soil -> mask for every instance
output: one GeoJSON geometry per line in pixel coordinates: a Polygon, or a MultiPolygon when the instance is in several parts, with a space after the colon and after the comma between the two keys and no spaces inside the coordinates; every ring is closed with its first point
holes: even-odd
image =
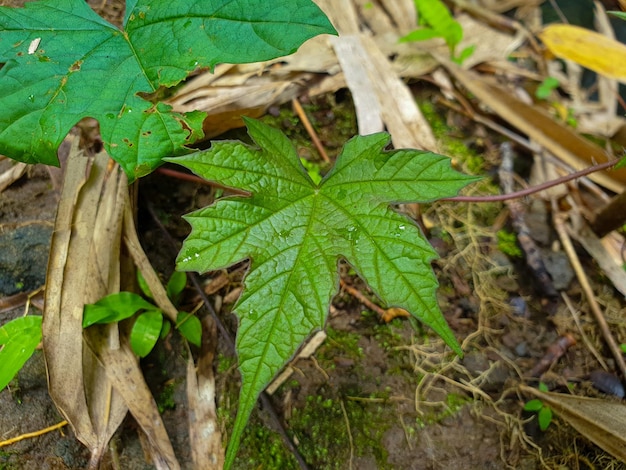
{"type": "MultiPolygon", "coordinates": [[[[539,431],[535,417],[522,411],[527,399],[515,390],[519,383],[538,384],[527,375],[564,331],[578,331],[562,300],[545,298],[514,251],[514,244],[497,241],[503,205],[439,203],[423,207],[422,219],[430,240],[441,256],[433,265],[440,282],[439,299],[444,313],[466,353],[462,359],[451,354],[431,331],[404,317],[385,323],[345,292],[338,293],[325,330],[329,336],[311,359],[297,361],[295,373],[269,398],[283,427],[310,469],[443,469],[626,468],[556,418],[546,432],[539,431]]],[[[32,242],[12,251],[1,251],[0,263],[14,263],[14,269],[0,269],[0,297],[40,288],[46,268],[45,248],[59,197],[44,167],[35,166],[22,179],[0,194],[0,243],[22,239],[32,242]]],[[[155,214],[179,244],[190,230],[180,215],[213,202],[212,188],[153,173],[139,182],[139,230],[142,243],[156,269],[166,280],[173,270],[175,254],[151,214],[155,214]]],[[[188,440],[184,349],[173,335],[141,363],[159,406],[182,468],[191,468],[188,440]]],[[[46,428],[63,420],[49,398],[42,354],[37,351],[6,390],[0,391],[0,440],[46,428]]],[[[85,469],[90,457],[68,426],[0,449],[0,469],[85,469]]],[[[452,122],[432,104],[434,90],[425,89],[418,99],[448,154],[457,159],[464,170],[487,175],[498,161],[490,150],[498,140],[488,136],[482,146],[464,144],[464,136],[474,135],[473,124],[463,121],[452,122]]],[[[248,424],[235,469],[299,469],[296,459],[285,447],[269,410],[260,408],[248,424]]],[[[347,138],[356,132],[349,93],[342,92],[317,99],[305,107],[331,156],[347,138]]],[[[585,347],[573,346],[541,378],[552,389],[566,389],[568,383],[591,390],[586,379],[597,364],[585,347]]],[[[238,380],[233,353],[221,342],[216,366],[219,418],[227,437],[236,412],[238,380]]],[[[105,468],[154,469],[146,458],[132,418],[127,419],[114,438],[105,468]]],[[[303,128],[294,119],[288,107],[273,110],[265,120],[282,128],[293,140],[300,155],[319,165],[319,159],[303,128]]],[[[624,333],[623,304],[591,259],[583,259],[606,310],[616,319],[616,332],[624,333]]],[[[575,303],[588,336],[604,351],[576,279],[559,286],[575,303]]],[[[539,220],[534,236],[548,249],[556,239],[541,203],[530,212],[539,220]]],[[[220,305],[241,279],[242,266],[231,272],[231,283],[211,296],[220,305]]],[[[555,254],[553,278],[572,279],[569,265],[555,254]]],[[[232,331],[236,321],[226,302],[219,311],[220,318],[232,331]]],[[[344,279],[369,296],[366,286],[344,266],[344,279]]],[[[22,306],[0,314],[1,324],[24,313],[22,306]]],[[[496,189],[487,177],[480,191],[493,193],[496,189]]],[[[184,293],[189,304],[196,294],[190,287],[184,293]]],[[[30,313],[40,313],[34,305],[30,313]]]]}

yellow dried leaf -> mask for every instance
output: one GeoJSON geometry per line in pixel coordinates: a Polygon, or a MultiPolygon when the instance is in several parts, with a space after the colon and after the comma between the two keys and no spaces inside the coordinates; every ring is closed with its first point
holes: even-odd
{"type": "Polygon", "coordinates": [[[626,82],[626,45],[593,31],[581,27],[563,24],[548,25],[539,35],[540,38],[551,52],[559,58],[570,60],[607,77],[626,82]]]}

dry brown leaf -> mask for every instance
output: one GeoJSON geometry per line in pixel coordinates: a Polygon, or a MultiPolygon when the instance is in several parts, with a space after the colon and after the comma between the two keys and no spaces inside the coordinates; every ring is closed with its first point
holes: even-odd
{"type": "Polygon", "coordinates": [[[57,407],[71,425],[77,436],[92,452],[92,462],[99,459],[102,449],[90,418],[86,397],[83,391],[84,383],[82,360],[83,356],[82,323],[83,306],[85,302],[82,286],[89,271],[88,257],[95,223],[97,202],[103,181],[102,177],[108,157],[98,156],[89,170],[90,160],[83,156],[75,145],[70,153],[64,187],[62,193],[51,243],[42,329],[44,354],[46,361],[50,394],[57,407]]]}
{"type": "Polygon", "coordinates": [[[330,20],[333,25],[340,34],[357,34],[360,29],[360,22],[354,5],[353,0],[315,0],[315,2],[330,20]]]}
{"type": "Polygon", "coordinates": [[[116,391],[120,393],[133,416],[144,432],[150,445],[151,456],[154,464],[158,469],[180,469],[156,403],[144,380],[143,375],[137,359],[127,343],[123,342],[118,349],[110,349],[109,344],[109,334],[106,328],[97,325],[88,329],[85,334],[85,338],[89,347],[95,354],[100,365],[105,368],[109,378],[115,385],[116,391]]]}
{"type": "MultiPolygon", "coordinates": [[[[623,261],[620,252],[616,252],[615,247],[610,246],[610,241],[611,237],[607,237],[606,241],[599,239],[593,232],[586,223],[581,220],[577,227],[569,230],[570,235],[583,246],[588,253],[594,258],[606,276],[610,279],[614,286],[622,295],[626,296],[626,273],[622,265],[623,261]],[[615,254],[611,255],[608,250],[613,248],[615,254]]],[[[623,244],[622,236],[620,242],[620,249],[623,244]]]]}
{"type": "Polygon", "coordinates": [[[562,419],[575,428],[578,432],[603,449],[622,461],[626,461],[626,405],[611,401],[542,391],[522,385],[520,391],[533,395],[549,407],[562,419]]]}
{"type": "Polygon", "coordinates": [[[417,28],[417,21],[415,4],[413,0],[381,0],[381,2],[393,21],[397,25],[398,30],[401,35],[407,34],[417,28]]]}
{"type": "Polygon", "coordinates": [[[120,261],[120,250],[123,216],[129,206],[127,180],[117,165],[107,172],[109,158],[105,152],[90,158],[84,157],[77,149],[77,139],[68,158],[66,177],[53,234],[47,277],[46,301],[43,323],[43,342],[51,397],[61,412],[72,426],[77,436],[92,452],[90,468],[96,468],[113,434],[124,418],[129,408],[146,433],[151,444],[152,457],[158,468],[179,468],[156,406],[145,383],[136,358],[125,343],[120,344],[117,325],[95,326],[84,332],[82,325],[83,308],[86,303],[92,303],[110,293],[119,292],[121,282],[127,283],[134,275],[120,261]],[[127,279],[122,279],[122,271],[127,279]]]}
{"type": "MultiPolygon", "coordinates": [[[[456,79],[462,85],[479,100],[502,118],[510,123],[564,162],[577,170],[596,163],[606,162],[609,158],[607,154],[602,148],[583,138],[571,128],[557,121],[541,109],[524,103],[517,99],[509,92],[496,85],[488,83],[485,78],[470,71],[463,70],[446,59],[440,57],[439,59],[456,79]]],[[[626,184],[626,169],[593,173],[589,178],[615,192],[620,192],[626,184]]]]}

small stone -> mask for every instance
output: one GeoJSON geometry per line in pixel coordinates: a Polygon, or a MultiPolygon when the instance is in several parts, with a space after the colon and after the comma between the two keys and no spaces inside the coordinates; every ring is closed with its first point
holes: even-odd
{"type": "Polygon", "coordinates": [[[515,316],[524,317],[528,317],[528,307],[526,302],[524,298],[519,296],[517,296],[510,299],[509,303],[511,307],[512,312],[515,316]]]}

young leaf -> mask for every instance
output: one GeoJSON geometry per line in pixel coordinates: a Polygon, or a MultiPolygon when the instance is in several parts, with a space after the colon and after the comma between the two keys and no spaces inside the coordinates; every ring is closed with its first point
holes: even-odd
{"type": "Polygon", "coordinates": [[[145,312],[138,316],[133,325],[130,335],[130,344],[133,351],[140,357],[144,357],[148,355],[153,348],[160,336],[163,323],[163,316],[161,311],[155,310],[145,312]]]}
{"type": "Polygon", "coordinates": [[[186,273],[178,271],[174,271],[167,283],[166,290],[168,298],[175,304],[179,303],[178,302],[178,298],[186,286],[187,278],[186,273]]]}
{"type": "Polygon", "coordinates": [[[607,11],[607,14],[614,16],[623,20],[626,20],[626,12],[618,11],[607,11]]]}
{"type": "Polygon", "coordinates": [[[144,295],[145,296],[150,299],[153,299],[153,295],[148,284],[142,274],[141,271],[137,270],[136,275],[137,281],[139,286],[141,290],[144,295]]]}
{"type": "Polygon", "coordinates": [[[399,40],[402,42],[413,41],[419,41],[439,37],[443,38],[448,46],[453,57],[455,48],[462,39],[463,35],[463,31],[461,26],[454,18],[441,0],[414,0],[420,23],[429,27],[415,30],[399,40]]]}
{"type": "Polygon", "coordinates": [[[544,405],[542,401],[538,399],[533,399],[531,400],[530,400],[525,404],[524,409],[526,411],[534,411],[536,412],[540,410],[544,405]]]}
{"type": "Polygon", "coordinates": [[[88,304],[84,306],[83,321],[83,329],[97,323],[102,324],[123,320],[130,317],[140,310],[156,310],[155,306],[148,302],[138,295],[130,292],[118,292],[120,293],[111,294],[99,300],[94,304],[88,304]]]}
{"type": "Polygon", "coordinates": [[[477,179],[452,171],[447,157],[416,150],[383,151],[390,137],[383,133],[353,138],[345,146],[334,167],[318,185],[313,183],[302,166],[292,145],[282,133],[257,121],[246,119],[249,133],[260,149],[255,149],[238,142],[214,142],[210,150],[167,160],[181,164],[202,177],[251,192],[250,198],[224,198],[214,205],[186,215],[193,231],[185,241],[177,261],[177,269],[203,272],[229,266],[246,258],[253,260],[245,281],[245,288],[235,308],[240,320],[237,341],[242,386],[238,413],[226,460],[232,465],[242,431],[259,394],[312,331],[323,327],[331,300],[338,287],[337,261],[345,257],[377,295],[390,305],[404,308],[435,330],[457,354],[462,352],[439,309],[435,295],[437,283],[429,263],[437,256],[413,221],[391,210],[390,203],[429,201],[454,195],[465,185],[477,179]]]}
{"type": "Polygon", "coordinates": [[[201,347],[201,342],[202,328],[200,320],[194,315],[184,312],[178,312],[177,318],[176,327],[185,338],[191,343],[198,347],[201,347]]]}
{"type": "Polygon", "coordinates": [[[265,60],[293,53],[306,40],[319,34],[335,32],[328,20],[311,0],[290,0],[277,3],[263,0],[176,1],[162,0],[127,0],[123,30],[119,29],[98,16],[84,0],[44,0],[25,4],[24,8],[0,7],[0,63],[5,63],[0,72],[0,152],[12,158],[29,163],[58,164],[56,150],[67,133],[81,118],[89,116],[98,120],[105,148],[124,169],[131,180],[148,173],[161,163],[161,156],[187,153],[184,146],[202,135],[203,113],[178,114],[162,103],[154,104],[138,96],[139,92],[150,94],[162,87],[172,87],[198,67],[211,67],[220,62],[241,63],[265,60]]]}
{"type": "Polygon", "coordinates": [[[553,413],[551,408],[547,406],[543,406],[538,412],[537,416],[538,420],[539,428],[540,426],[541,431],[545,431],[549,426],[552,420],[553,413]]]}
{"type": "Polygon", "coordinates": [[[41,328],[42,316],[26,316],[17,318],[8,322],[0,328],[0,345],[2,345],[0,352],[0,390],[4,389],[31,356],[40,342],[42,337],[42,330],[41,328]]]}

